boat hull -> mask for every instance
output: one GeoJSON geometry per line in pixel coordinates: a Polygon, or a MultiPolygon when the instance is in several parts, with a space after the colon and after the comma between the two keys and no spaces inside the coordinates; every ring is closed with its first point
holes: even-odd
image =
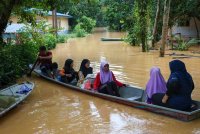
{"type": "MultiPolygon", "coordinates": [[[[44,78],[57,84],[62,85],[71,89],[73,89],[73,91],[77,91],[90,95],[101,98],[107,100],[122,104],[132,107],[144,110],[151,111],[151,112],[170,117],[183,121],[190,121],[196,119],[200,117],[200,103],[199,101],[195,101],[198,105],[198,109],[194,111],[190,112],[188,112],[172,109],[155,105],[145,103],[145,96],[144,90],[141,89],[136,87],[128,87],[131,91],[132,89],[131,93],[128,94],[124,93],[126,94],[121,93],[122,97],[117,97],[100,93],[89,90],[85,90],[80,88],[79,87],[64,83],[61,82],[50,78],[46,76],[41,74],[38,70],[34,70],[35,73],[44,78]],[[134,97],[137,99],[130,100],[131,96],[133,99],[134,97]],[[140,97],[137,96],[139,95],[140,97]]],[[[120,90],[121,92],[125,91],[127,90],[121,89],[120,90]]],[[[124,88],[126,88],[125,86],[124,88]]]]}

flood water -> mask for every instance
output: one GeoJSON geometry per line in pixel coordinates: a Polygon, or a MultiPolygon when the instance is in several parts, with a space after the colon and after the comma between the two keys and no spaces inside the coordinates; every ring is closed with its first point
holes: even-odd
{"type": "MultiPolygon", "coordinates": [[[[54,84],[35,75],[30,78],[23,77],[20,81],[29,80],[35,82],[36,88],[26,100],[26,101],[0,119],[0,134],[147,134],[145,133],[154,134],[165,133],[188,134],[192,133],[196,134],[200,134],[200,118],[191,122],[184,122],[164,116],[126,106],[87,95],[74,91],[65,87],[54,84]]],[[[83,58],[89,58],[95,73],[99,71],[99,62],[102,58],[106,58],[110,64],[111,69],[119,80],[123,82],[145,88],[145,85],[149,78],[149,71],[152,66],[156,66],[160,67],[165,79],[167,80],[170,73],[168,63],[173,60],[171,56],[166,55],[166,57],[160,59],[158,51],[153,51],[146,53],[142,53],[140,47],[133,47],[121,42],[103,42],[99,39],[102,37],[123,37],[124,33],[109,32],[98,30],[95,33],[84,38],[72,39],[67,43],[58,45],[56,49],[52,51],[53,53],[53,60],[58,62],[60,69],[63,65],[65,60],[68,58],[74,59],[75,68],[77,71],[83,58]]],[[[185,62],[188,72],[192,75],[195,85],[195,89],[192,95],[193,99],[200,100],[200,58],[185,58],[180,60],[185,62]]],[[[178,52],[181,53],[192,54],[188,52],[178,52]]],[[[172,51],[168,51],[165,53],[172,53],[172,51]]]]}

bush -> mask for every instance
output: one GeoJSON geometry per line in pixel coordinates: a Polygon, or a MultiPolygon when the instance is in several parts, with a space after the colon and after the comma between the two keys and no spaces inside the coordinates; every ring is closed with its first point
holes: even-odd
{"type": "Polygon", "coordinates": [[[178,44],[179,45],[175,46],[175,50],[176,49],[180,51],[184,51],[189,50],[187,49],[191,46],[188,44],[189,43],[179,38],[176,38],[178,44]]]}
{"type": "Polygon", "coordinates": [[[77,24],[74,29],[74,34],[75,32],[76,37],[85,37],[87,33],[81,26],[81,24],[77,24]]]}
{"type": "Polygon", "coordinates": [[[57,38],[57,43],[65,43],[67,41],[68,37],[64,35],[59,35],[57,38]]]}
{"type": "Polygon", "coordinates": [[[44,42],[45,46],[49,49],[54,49],[56,46],[57,41],[56,37],[52,34],[45,34],[44,37],[44,42]]]}
{"type": "Polygon", "coordinates": [[[3,84],[8,84],[13,81],[17,78],[21,76],[23,74],[28,70],[28,65],[36,60],[38,49],[39,48],[35,45],[26,44],[22,44],[20,45],[8,45],[0,49],[0,59],[1,63],[0,68],[0,86],[5,85],[3,84]]]}
{"type": "Polygon", "coordinates": [[[88,17],[84,16],[78,21],[82,29],[84,29],[87,33],[91,33],[96,24],[96,21],[88,17]]]}

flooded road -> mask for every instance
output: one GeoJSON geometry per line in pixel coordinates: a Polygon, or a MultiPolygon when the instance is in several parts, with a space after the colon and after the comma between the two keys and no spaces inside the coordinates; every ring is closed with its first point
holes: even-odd
{"type": "MultiPolygon", "coordinates": [[[[0,134],[117,134],[154,134],[165,133],[188,134],[192,133],[196,134],[200,134],[200,118],[191,122],[183,122],[168,117],[137,109],[83,94],[52,83],[34,75],[30,78],[24,78],[19,81],[28,80],[35,81],[36,87],[32,94],[28,97],[26,101],[16,108],[0,119],[0,134]]],[[[119,33],[102,31],[98,31],[84,38],[72,39],[67,43],[58,45],[56,49],[52,51],[53,53],[53,61],[59,62],[59,67],[61,68],[68,57],[74,59],[75,69],[79,70],[80,63],[83,58],[89,58],[96,74],[99,70],[99,62],[101,58],[106,58],[110,64],[111,69],[119,80],[128,84],[132,84],[144,88],[149,78],[149,71],[152,66],[156,66],[160,67],[165,79],[167,80],[170,73],[168,64],[172,59],[172,57],[167,55],[163,58],[158,57],[158,51],[143,53],[141,52],[141,48],[136,47],[132,47],[122,42],[103,42],[99,39],[102,37],[123,37],[124,33],[119,33]]],[[[200,100],[200,72],[199,68],[200,64],[200,58],[185,58],[180,60],[185,62],[188,72],[192,75],[195,85],[195,89],[192,95],[193,99],[200,100]]],[[[180,53],[191,54],[188,52],[178,52],[180,53]]],[[[172,53],[172,51],[168,51],[165,53],[172,53]]]]}

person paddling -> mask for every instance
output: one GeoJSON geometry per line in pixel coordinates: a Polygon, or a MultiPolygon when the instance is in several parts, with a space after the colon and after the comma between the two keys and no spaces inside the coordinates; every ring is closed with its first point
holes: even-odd
{"type": "Polygon", "coordinates": [[[45,46],[41,46],[39,49],[39,53],[37,59],[30,72],[28,75],[30,76],[32,71],[33,71],[36,66],[40,66],[41,72],[45,75],[52,78],[53,77],[51,73],[52,56],[52,52],[48,51],[45,46]]]}

